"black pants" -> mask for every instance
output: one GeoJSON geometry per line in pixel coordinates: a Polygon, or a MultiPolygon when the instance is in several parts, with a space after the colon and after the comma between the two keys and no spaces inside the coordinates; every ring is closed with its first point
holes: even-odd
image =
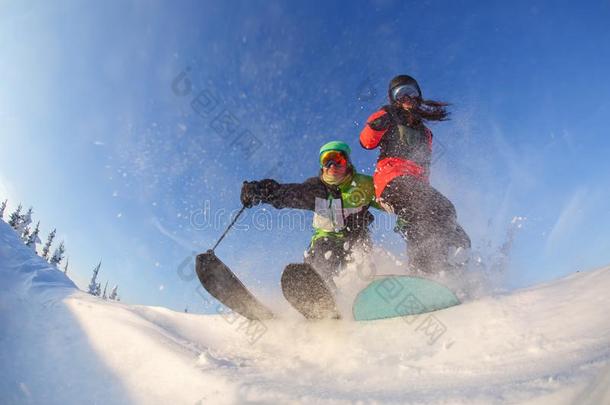
{"type": "Polygon", "coordinates": [[[323,237],[313,241],[305,256],[304,262],[311,265],[330,287],[334,287],[333,277],[337,275],[341,267],[345,264],[348,254],[347,250],[344,247],[344,240],[336,238],[323,237]]]}
{"type": "Polygon", "coordinates": [[[411,176],[405,176],[396,177],[387,185],[382,194],[382,203],[390,206],[394,213],[406,222],[407,253],[409,258],[410,267],[425,272],[434,272],[447,268],[447,255],[450,246],[457,248],[470,248],[470,239],[458,223],[455,207],[447,198],[429,184],[411,176]]]}
{"type": "Polygon", "coordinates": [[[317,239],[312,243],[307,252],[304,261],[305,263],[310,264],[327,283],[332,288],[336,287],[332,279],[338,274],[342,267],[348,263],[350,259],[350,255],[353,249],[361,249],[365,251],[369,251],[371,247],[371,243],[367,235],[360,235],[352,237],[344,238],[324,237],[317,239]]]}

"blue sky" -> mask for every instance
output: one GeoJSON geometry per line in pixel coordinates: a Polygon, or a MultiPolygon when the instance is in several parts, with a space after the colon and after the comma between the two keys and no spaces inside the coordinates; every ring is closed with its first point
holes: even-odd
{"type": "MultiPolygon", "coordinates": [[[[518,215],[527,218],[515,241],[507,283],[513,288],[610,263],[610,173],[607,119],[610,115],[610,28],[610,5],[607,1],[575,2],[383,2],[103,2],[4,2],[0,12],[0,198],[33,206],[45,234],[54,226],[67,245],[73,279],[84,288],[97,261],[103,259],[101,281],[120,284],[124,301],[202,311],[194,280],[184,281],[177,272],[193,253],[211,247],[229,220],[226,213],[239,208],[240,182],[271,176],[283,182],[298,182],[317,173],[317,150],[326,140],[343,139],[352,144],[355,165],[371,174],[377,153],[358,148],[357,136],[366,117],[385,101],[387,81],[395,74],[409,73],[419,80],[425,96],[452,102],[452,121],[431,126],[437,141],[432,183],[455,202],[462,223],[481,250],[501,243],[511,218],[518,215]],[[211,225],[191,223],[206,205],[221,220],[211,225]],[[244,140],[251,141],[252,152],[244,148],[244,140]],[[234,126],[221,125],[228,118],[234,126]]],[[[219,247],[218,254],[255,289],[274,295],[282,268],[291,261],[299,261],[310,235],[308,223],[298,229],[252,230],[254,211],[260,219],[280,214],[269,208],[267,213],[252,210],[219,247]]],[[[402,242],[390,231],[377,231],[376,240],[395,252],[402,251],[402,242]]]]}

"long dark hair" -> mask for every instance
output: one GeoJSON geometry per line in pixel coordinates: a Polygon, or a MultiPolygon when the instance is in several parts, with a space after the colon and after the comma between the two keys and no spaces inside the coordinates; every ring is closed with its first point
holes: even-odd
{"type": "Polygon", "coordinates": [[[444,121],[448,120],[450,114],[446,107],[450,105],[448,103],[430,100],[424,100],[417,98],[419,99],[412,99],[414,106],[410,109],[407,110],[402,107],[400,102],[393,102],[391,105],[391,109],[399,116],[401,115],[405,117],[408,125],[412,127],[416,127],[428,121],[444,121]]]}
{"type": "Polygon", "coordinates": [[[447,108],[450,104],[449,103],[431,100],[417,99],[415,102],[415,106],[411,113],[417,115],[421,120],[428,121],[444,121],[448,120],[450,114],[447,108]]]}

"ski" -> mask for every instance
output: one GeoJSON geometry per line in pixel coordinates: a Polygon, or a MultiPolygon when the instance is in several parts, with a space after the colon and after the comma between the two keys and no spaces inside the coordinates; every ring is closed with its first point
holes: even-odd
{"type": "Polygon", "coordinates": [[[202,285],[210,294],[227,307],[245,317],[252,320],[263,320],[275,318],[273,312],[266,307],[258,300],[254,296],[237,277],[215,254],[213,250],[209,250],[206,252],[198,255],[196,259],[196,273],[202,285]]]}
{"type": "Polygon", "coordinates": [[[296,263],[287,265],[281,277],[282,292],[287,301],[306,318],[311,320],[328,319],[341,319],[332,293],[320,276],[311,265],[304,263],[296,263]]]}

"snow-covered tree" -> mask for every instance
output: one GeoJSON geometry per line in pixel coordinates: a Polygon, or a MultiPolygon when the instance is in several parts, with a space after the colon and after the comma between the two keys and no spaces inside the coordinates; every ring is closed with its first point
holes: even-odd
{"type": "Polygon", "coordinates": [[[93,271],[93,275],[90,282],[87,293],[97,296],[101,295],[100,294],[100,290],[101,288],[100,283],[97,283],[97,278],[101,265],[101,260],[96,266],[93,271]]]}
{"type": "Polygon", "coordinates": [[[65,251],[64,242],[62,241],[58,247],[55,250],[50,260],[49,261],[50,264],[57,266],[63,259],[65,251]]]}
{"type": "Polygon", "coordinates": [[[70,257],[66,258],[66,260],[63,271],[65,275],[67,275],[69,263],[69,258],[70,257]]]}
{"type": "Polygon", "coordinates": [[[8,199],[5,199],[0,206],[0,220],[4,219],[3,218],[4,212],[6,208],[8,199]]]}
{"type": "Polygon", "coordinates": [[[56,229],[52,229],[54,230],[49,234],[47,241],[44,246],[42,252],[42,256],[44,259],[48,259],[50,248],[56,233],[56,229]]]}
{"type": "Polygon", "coordinates": [[[19,205],[15,211],[10,215],[8,224],[15,229],[18,229],[19,226],[22,218],[21,215],[22,206],[20,203],[19,205]]]}
{"type": "Polygon", "coordinates": [[[110,300],[114,300],[118,301],[119,300],[118,295],[118,285],[115,285],[112,289],[110,294],[109,297],[110,300]]]}
{"type": "Polygon", "coordinates": [[[24,232],[26,227],[30,227],[29,226],[32,222],[33,209],[31,206],[26,213],[20,216],[20,220],[16,228],[20,234],[24,232]]]}
{"type": "Polygon", "coordinates": [[[103,299],[107,299],[107,295],[106,293],[107,291],[108,281],[106,281],[102,296],[103,299]]]}
{"type": "Polygon", "coordinates": [[[25,242],[26,246],[30,247],[36,250],[36,244],[40,243],[41,242],[39,236],[39,226],[40,222],[39,220],[34,230],[29,234],[28,238],[25,242]]]}
{"type": "Polygon", "coordinates": [[[26,226],[21,236],[22,241],[26,244],[29,239],[31,230],[30,230],[29,226],[26,226]]]}

